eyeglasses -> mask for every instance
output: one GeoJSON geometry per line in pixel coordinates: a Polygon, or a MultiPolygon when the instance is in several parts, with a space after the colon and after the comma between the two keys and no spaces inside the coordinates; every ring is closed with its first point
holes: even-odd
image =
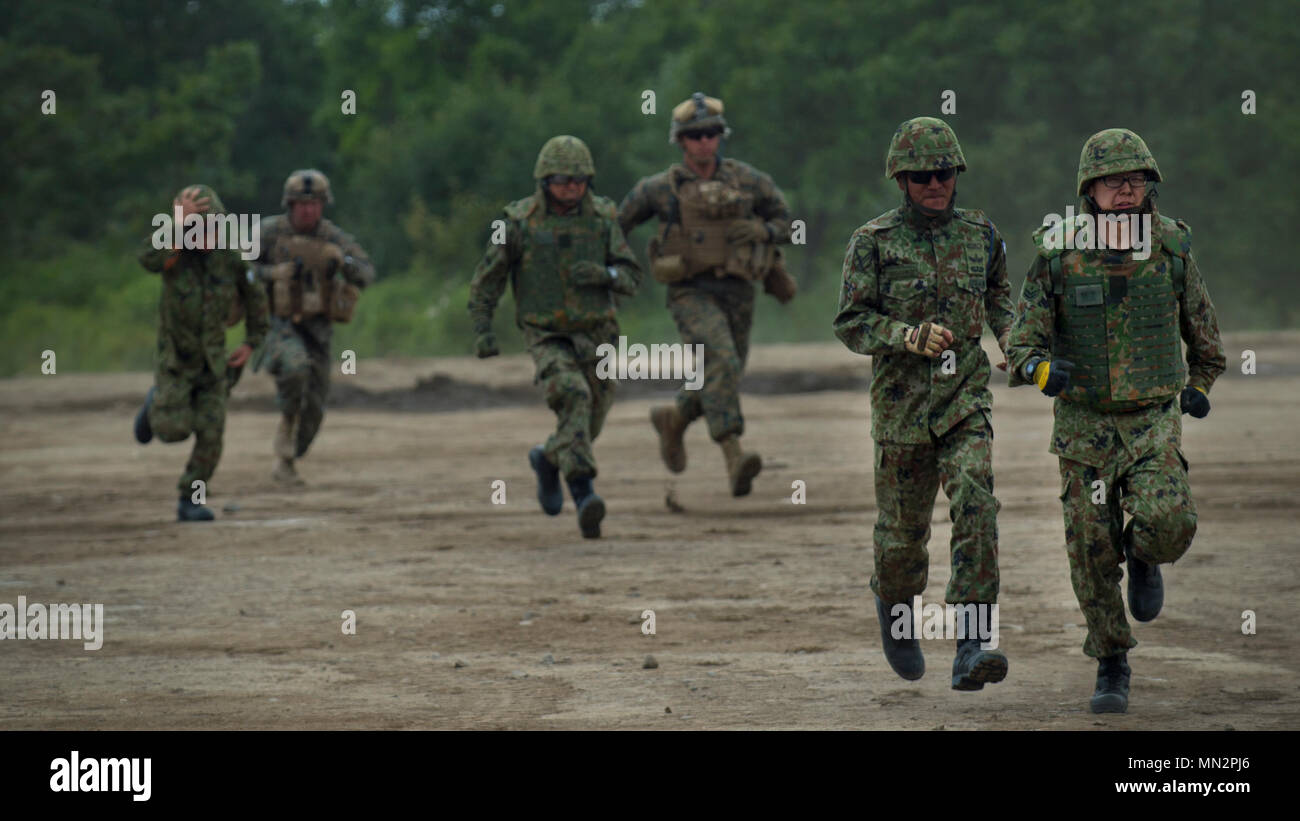
{"type": "Polygon", "coordinates": [[[556,175],[551,175],[546,178],[547,185],[555,185],[586,184],[592,179],[588,176],[556,175]]]}
{"type": "Polygon", "coordinates": [[[1120,189],[1126,181],[1134,190],[1140,190],[1145,188],[1148,182],[1148,179],[1145,173],[1136,173],[1132,174],[1117,174],[1108,176],[1101,178],[1104,185],[1110,189],[1120,189]]]}
{"type": "Polygon", "coordinates": [[[685,139],[694,141],[695,140],[720,137],[724,131],[718,127],[705,130],[699,131],[684,132],[681,136],[685,139]]]}
{"type": "Polygon", "coordinates": [[[912,171],[906,172],[910,182],[920,185],[924,184],[928,184],[932,177],[936,178],[941,182],[945,182],[952,178],[956,173],[955,169],[950,168],[936,171],[912,171]]]}

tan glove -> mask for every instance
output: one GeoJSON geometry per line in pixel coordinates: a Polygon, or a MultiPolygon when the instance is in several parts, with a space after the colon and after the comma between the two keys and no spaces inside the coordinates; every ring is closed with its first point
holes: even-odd
{"type": "Polygon", "coordinates": [[[736,244],[744,244],[768,242],[771,238],[766,223],[758,218],[733,220],[728,226],[726,233],[726,238],[729,243],[736,244]]]}
{"type": "Polygon", "coordinates": [[[773,295],[781,304],[789,303],[797,293],[798,289],[797,283],[782,266],[777,265],[771,269],[764,279],[764,292],[773,295]]]}
{"type": "Polygon", "coordinates": [[[911,326],[906,329],[904,337],[906,351],[936,359],[950,346],[953,340],[953,336],[951,332],[936,323],[926,322],[919,326],[911,326]]]}

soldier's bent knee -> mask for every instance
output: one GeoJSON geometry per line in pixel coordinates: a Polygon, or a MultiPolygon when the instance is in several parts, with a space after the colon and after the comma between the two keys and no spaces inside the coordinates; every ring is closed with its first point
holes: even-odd
{"type": "Polygon", "coordinates": [[[1159,563],[1173,562],[1182,557],[1190,547],[1197,529],[1197,516],[1195,510],[1183,508],[1164,513],[1144,523],[1147,537],[1140,546],[1149,559],[1159,563]]]}

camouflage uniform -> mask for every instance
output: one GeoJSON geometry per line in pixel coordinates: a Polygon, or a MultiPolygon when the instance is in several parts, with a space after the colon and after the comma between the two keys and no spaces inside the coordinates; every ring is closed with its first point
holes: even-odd
{"type": "MultiPolygon", "coordinates": [[[[739,387],[747,357],[755,304],[754,280],[717,267],[668,284],[666,302],[685,345],[703,344],[703,383],[700,390],[680,389],[676,397],[676,426],[683,428],[702,415],[706,418],[711,438],[722,445],[731,463],[730,442],[743,434],[745,428],[739,400],[739,387]]],[[[719,156],[711,180],[741,195],[745,203],[744,210],[728,218],[738,220],[761,220],[766,229],[768,245],[790,244],[791,216],[782,193],[768,175],[743,162],[719,156]]],[[[619,223],[625,235],[654,216],[660,220],[661,233],[682,220],[681,204],[676,191],[705,181],[682,162],[665,171],[640,180],[619,206],[619,223]]],[[[670,142],[676,141],[681,133],[710,127],[723,128],[728,135],[720,101],[697,94],[700,104],[691,99],[676,107],[670,130],[670,142]]],[[[669,464],[675,472],[685,467],[684,450],[679,465],[669,464]]],[[[680,430],[674,433],[680,443],[680,430]]]]}
{"type": "MultiPolygon", "coordinates": [[[[946,212],[927,217],[904,193],[904,204],[855,230],[843,264],[843,288],[833,330],[851,351],[872,356],[871,400],[878,516],[874,531],[875,567],[870,586],[884,601],[909,603],[927,584],[930,522],[937,491],[941,485],[950,502],[952,574],[944,597],[948,603],[995,603],[999,589],[996,515],[1001,506],[993,495],[990,366],[979,340],[986,322],[1002,341],[1013,320],[1004,243],[995,226],[979,211],[949,207],[946,212]],[[931,319],[953,332],[951,366],[945,367],[945,357],[931,359],[906,350],[904,332],[931,319]]],[[[908,170],[966,169],[960,150],[946,125],[930,117],[906,121],[894,135],[886,177],[908,170]]]]}
{"type": "MultiPolygon", "coordinates": [[[[148,239],[138,258],[144,269],[162,275],[163,287],[160,300],[154,392],[146,410],[149,428],[163,442],[181,442],[193,432],[196,442],[177,487],[183,499],[191,496],[195,479],[210,482],[221,456],[227,396],[226,330],[238,302],[242,302],[246,326],[246,344],[255,347],[262,343],[267,330],[267,304],[264,292],[254,283],[237,250],[210,251],[155,249],[148,239]]],[[[210,213],[221,214],[226,209],[208,186],[200,186],[203,195],[211,198],[210,213]]]]}
{"type": "Polygon", "coordinates": [[[596,347],[607,342],[617,348],[619,331],[613,294],[634,295],[639,286],[641,270],[618,225],[613,201],[587,192],[575,211],[561,215],[550,206],[541,179],[574,162],[585,172],[590,166],[590,154],[578,138],[563,136],[549,140],[538,159],[536,192],[506,206],[502,217],[506,227],[504,244],[489,243],[472,279],[468,309],[480,340],[491,338],[491,354],[496,352],[491,330],[492,315],[509,281],[516,301],[516,320],[535,363],[535,382],[542,386],[547,405],[557,414],[557,428],[543,446],[547,460],[568,480],[594,478],[598,471],[591,447],[613,402],[614,381],[598,378],[596,347]],[[604,282],[588,282],[580,278],[579,267],[597,265],[604,282]]]}
{"type": "MultiPolygon", "coordinates": [[[[266,367],[276,380],[278,406],[286,422],[282,425],[291,441],[291,453],[279,454],[289,465],[307,452],[322,423],[332,364],[330,345],[333,322],[327,315],[319,314],[296,321],[291,317],[271,316],[271,330],[266,347],[257,360],[257,368],[266,367]]],[[[271,271],[277,258],[277,245],[293,237],[311,237],[338,246],[344,256],[340,274],[359,289],[370,285],[375,279],[374,268],[363,248],[352,237],[323,216],[311,231],[297,232],[293,226],[288,212],[265,219],[261,229],[261,251],[254,269],[266,286],[268,295],[271,291],[271,271]]],[[[288,207],[294,200],[317,198],[328,204],[333,202],[328,181],[320,172],[311,169],[293,172],[286,182],[282,205],[288,207]],[[302,182],[313,180],[304,192],[302,182]]]]}
{"type": "MultiPolygon", "coordinates": [[[[1037,363],[1096,358],[1091,368],[1083,362],[1056,399],[1050,451],[1059,457],[1066,540],[1073,587],[1088,626],[1084,654],[1103,660],[1121,655],[1137,644],[1126,621],[1119,585],[1126,553],[1149,565],[1176,561],[1188,550],[1196,529],[1196,509],[1187,487],[1187,463],[1180,449],[1181,425],[1179,394],[1185,385],[1178,336],[1186,343],[1186,385],[1206,395],[1227,364],[1214,309],[1192,252],[1187,225],[1160,215],[1148,194],[1140,211],[1152,215],[1151,257],[1138,261],[1130,250],[1060,250],[1066,233],[1073,234],[1082,222],[1064,226],[1051,243],[1047,225],[1033,234],[1038,253],[1024,283],[1009,344],[1010,384],[1032,384],[1037,363]],[[1096,480],[1104,483],[1104,503],[1093,504],[1096,480]]],[[[1112,128],[1090,138],[1081,157],[1078,194],[1083,195],[1095,178],[1144,169],[1155,183],[1161,179],[1153,157],[1135,133],[1112,128]]],[[[1088,197],[1084,211],[1096,213],[1095,203],[1088,197]]],[[[1125,707],[1128,669],[1124,668],[1125,707]]]]}

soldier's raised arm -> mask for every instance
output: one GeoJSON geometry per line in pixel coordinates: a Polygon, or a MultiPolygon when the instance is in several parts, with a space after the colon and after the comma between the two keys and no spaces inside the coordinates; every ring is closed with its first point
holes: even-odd
{"type": "Polygon", "coordinates": [[[905,323],[891,319],[881,311],[877,264],[877,254],[874,235],[859,228],[851,238],[843,265],[843,281],[838,312],[833,323],[834,333],[848,348],[856,353],[871,355],[905,350],[904,334],[908,327],[905,323]]]}
{"type": "Polygon", "coordinates": [[[181,251],[168,248],[158,249],[153,246],[152,236],[143,242],[138,253],[138,260],[144,269],[153,273],[162,273],[169,270],[178,258],[181,251]]]}

